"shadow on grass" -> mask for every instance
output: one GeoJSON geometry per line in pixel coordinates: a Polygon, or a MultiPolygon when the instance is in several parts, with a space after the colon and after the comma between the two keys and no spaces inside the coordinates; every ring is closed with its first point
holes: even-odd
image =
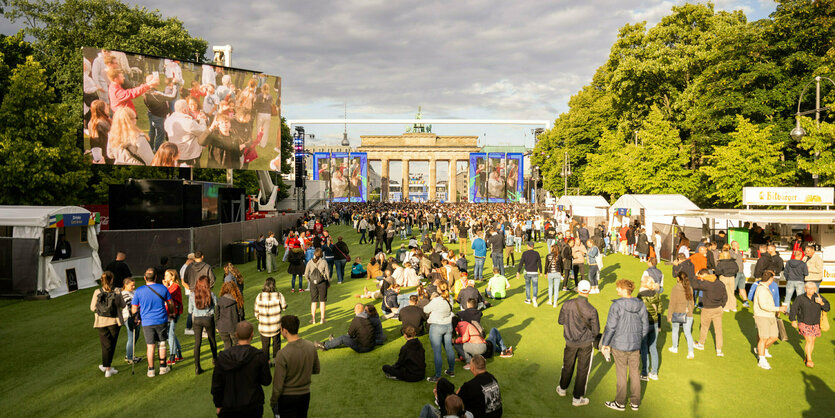
{"type": "Polygon", "coordinates": [[[809,410],[804,411],[802,416],[807,417],[816,417],[825,415],[827,410],[831,410],[832,402],[835,392],[820,378],[801,370],[804,380],[806,397],[810,406],[809,410]]]}
{"type": "Polygon", "coordinates": [[[703,385],[701,383],[691,380],[690,383],[694,393],[693,402],[691,409],[691,416],[700,416],[699,411],[699,407],[701,403],[701,393],[703,389],[703,385]]]}
{"type": "Polygon", "coordinates": [[[605,361],[604,357],[601,355],[598,356],[599,352],[597,354],[593,354],[592,368],[591,371],[594,374],[591,374],[587,382],[587,387],[597,387],[600,383],[605,375],[609,372],[613,365],[613,361],[605,361]]]}

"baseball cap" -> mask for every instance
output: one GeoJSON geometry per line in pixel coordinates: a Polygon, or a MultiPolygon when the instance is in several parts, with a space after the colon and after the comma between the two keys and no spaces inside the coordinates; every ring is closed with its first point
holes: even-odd
{"type": "Polygon", "coordinates": [[[587,293],[590,291],[591,285],[590,287],[590,282],[586,280],[581,280],[577,286],[577,290],[581,293],[587,293]]]}

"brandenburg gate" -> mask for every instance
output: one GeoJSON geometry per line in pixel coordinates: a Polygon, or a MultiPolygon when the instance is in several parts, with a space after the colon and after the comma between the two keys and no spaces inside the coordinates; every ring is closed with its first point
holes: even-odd
{"type": "Polygon", "coordinates": [[[457,192],[456,169],[458,160],[469,162],[469,153],[481,152],[477,144],[478,136],[440,136],[430,132],[426,133],[421,132],[392,136],[360,136],[361,144],[357,151],[367,153],[369,163],[373,161],[380,161],[382,168],[380,175],[385,183],[389,178],[389,162],[394,161],[402,161],[402,188],[404,200],[408,199],[409,181],[409,165],[411,161],[429,161],[429,200],[436,200],[436,161],[448,161],[448,201],[453,202],[457,201],[457,192]]]}

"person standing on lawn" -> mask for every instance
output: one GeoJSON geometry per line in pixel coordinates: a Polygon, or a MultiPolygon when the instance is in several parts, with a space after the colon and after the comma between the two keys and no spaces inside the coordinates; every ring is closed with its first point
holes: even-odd
{"type": "Polygon", "coordinates": [[[265,238],[263,234],[261,234],[256,241],[252,242],[252,246],[255,251],[256,255],[256,259],[257,271],[260,272],[267,269],[266,262],[266,242],[265,238]]]}
{"type": "Polygon", "coordinates": [[[101,345],[102,357],[102,362],[99,368],[108,378],[119,372],[111,366],[115,351],[118,338],[123,322],[122,313],[125,303],[121,294],[112,287],[113,281],[113,274],[107,270],[101,277],[101,288],[95,290],[92,297],[90,308],[94,315],[94,326],[98,331],[101,345]]]}
{"type": "Polygon", "coordinates": [[[671,290],[667,316],[668,321],[672,324],[672,345],[668,350],[672,353],[678,353],[679,333],[679,328],[683,329],[688,348],[688,352],[687,359],[694,359],[694,345],[692,335],[694,300],[692,289],[690,287],[690,281],[686,272],[680,271],[678,274],[678,281],[671,290]],[[672,315],[676,314],[676,320],[672,315]],[[684,318],[680,318],[683,313],[684,318]]]}
{"type": "Polygon", "coordinates": [[[642,340],[647,336],[650,327],[646,307],[642,301],[633,297],[634,283],[626,279],[619,279],[616,283],[616,290],[619,298],[614,300],[608,312],[607,321],[601,342],[601,352],[610,352],[615,362],[617,379],[616,394],[615,400],[605,402],[605,406],[615,410],[624,411],[626,406],[627,384],[629,382],[630,402],[633,411],[638,411],[641,402],[640,359],[640,349],[642,340]]]}
{"type": "Polygon", "coordinates": [[[155,271],[150,267],[145,274],[145,285],[137,289],[132,304],[132,312],[140,314],[144,336],[146,342],[148,367],[147,377],[155,377],[154,362],[155,345],[159,344],[159,375],[167,374],[172,368],[167,364],[165,343],[168,338],[168,313],[166,307],[166,302],[172,299],[168,290],[164,285],[155,283],[155,271]]]}
{"type": "MultiPolygon", "coordinates": [[[[343,283],[345,272],[345,266],[350,259],[350,253],[349,248],[343,240],[342,236],[337,236],[337,242],[334,246],[334,266],[337,276],[337,283],[339,284],[343,283]]],[[[326,278],[327,276],[327,270],[326,272],[326,278]]]]}
{"type": "Polygon", "coordinates": [[[774,274],[770,269],[762,273],[762,277],[755,291],[753,300],[754,310],[754,317],[758,332],[758,341],[756,349],[759,359],[758,366],[767,370],[772,369],[767,359],[771,357],[768,349],[778,338],[778,328],[777,323],[778,319],[774,314],[786,312],[787,308],[784,306],[776,306],[775,302],[775,298],[772,293],[770,286],[774,280],[774,274]]]}
{"type": "Polygon", "coordinates": [[[820,254],[817,254],[813,246],[809,245],[805,251],[808,274],[805,280],[808,282],[813,282],[819,291],[820,285],[823,278],[823,261],[820,254]]]}
{"type": "Polygon", "coordinates": [[[588,301],[588,297],[591,287],[589,281],[583,280],[578,285],[578,297],[564,302],[559,314],[558,323],[564,327],[563,333],[566,343],[560,380],[556,390],[559,396],[565,396],[573,375],[576,363],[577,374],[574,386],[572,406],[583,406],[589,404],[589,399],[584,397],[587,387],[587,380],[591,368],[594,341],[600,332],[600,325],[597,311],[588,301]]]}
{"type": "Polygon", "coordinates": [[[723,337],[722,318],[724,306],[726,305],[728,296],[724,285],[717,279],[715,275],[709,274],[707,269],[703,269],[698,271],[696,279],[691,279],[690,284],[692,289],[703,292],[701,299],[702,306],[700,318],[700,335],[699,342],[694,345],[694,349],[703,350],[705,344],[711,323],[713,324],[715,335],[716,355],[720,357],[724,356],[722,349],[723,347],[723,337]]]}
{"type": "Polygon", "coordinates": [[[444,373],[450,377],[454,377],[455,353],[452,344],[452,335],[453,331],[452,322],[452,306],[449,300],[449,292],[447,283],[444,281],[439,281],[437,289],[431,296],[431,300],[423,309],[428,316],[429,332],[430,343],[433,351],[435,370],[435,374],[427,378],[427,380],[434,383],[440,379],[443,365],[442,353],[442,349],[446,351],[447,362],[449,367],[444,373]]]}
{"type": "MultiPolygon", "coordinates": [[[[738,271],[735,276],[735,285],[738,294],[743,303],[742,307],[749,308],[749,303],[746,292],[745,286],[747,280],[744,273],[744,252],[740,250],[739,243],[738,241],[732,241],[730,253],[732,258],[737,265],[738,271]]],[[[735,295],[729,293],[728,297],[735,299],[735,295]]]]}
{"type": "Polygon", "coordinates": [[[650,277],[646,276],[642,278],[638,296],[639,296],[646,306],[650,325],[649,331],[642,341],[641,346],[641,380],[645,381],[652,380],[658,380],[658,376],[659,358],[657,344],[662,312],[661,298],[658,291],[659,285],[650,277]]]}
{"type": "Polygon", "coordinates": [[[265,241],[266,249],[266,254],[267,258],[266,263],[267,272],[268,274],[272,273],[277,270],[277,254],[279,245],[278,241],[275,237],[274,232],[270,231],[268,233],[268,237],[265,241]]]}
{"type": "Polygon", "coordinates": [[[814,368],[814,363],[812,360],[812,353],[814,349],[815,339],[821,336],[821,312],[827,312],[831,309],[829,302],[819,294],[815,283],[811,282],[805,282],[805,292],[797,297],[791,306],[790,319],[794,328],[796,328],[805,341],[805,363],[807,367],[814,368]]]}
{"type": "Polygon", "coordinates": [[[293,315],[282,316],[280,322],[281,334],[287,342],[284,347],[276,354],[272,394],[270,401],[270,405],[275,416],[288,417],[307,417],[308,410],[311,396],[310,391],[311,375],[320,373],[320,365],[317,350],[312,342],[302,339],[298,336],[299,324],[299,318],[293,315]]]}
{"type": "MultiPolygon", "coordinates": [[[[305,268],[305,275],[308,279],[310,287],[311,303],[311,317],[310,324],[316,324],[315,316],[318,303],[320,314],[320,324],[324,324],[325,320],[327,293],[330,283],[328,279],[328,269],[327,264],[323,257],[322,249],[319,248],[314,251],[314,258],[309,261],[305,268]]],[[[344,270],[344,262],[340,268],[344,270]]]]}
{"type": "Polygon", "coordinates": [[[235,332],[238,342],[236,346],[224,350],[219,356],[213,372],[211,390],[217,415],[221,417],[259,417],[263,415],[264,394],[261,386],[266,386],[270,384],[272,377],[269,369],[268,358],[265,353],[251,346],[251,342],[253,338],[253,327],[247,320],[237,323],[235,332]]]}
{"type": "Polygon", "coordinates": [[[265,281],[262,291],[256,298],[254,308],[254,316],[259,321],[258,328],[262,344],[262,350],[270,359],[271,365],[281,346],[280,330],[279,326],[282,312],[287,308],[287,303],[283,295],[277,290],[274,278],[268,277],[265,281]],[[273,349],[273,356],[270,358],[270,348],[271,344],[273,349]]]}
{"type": "Polygon", "coordinates": [[[805,279],[808,274],[808,267],[806,263],[802,261],[803,253],[799,250],[794,252],[792,258],[785,264],[783,277],[786,279],[786,286],[785,299],[783,303],[784,306],[789,306],[792,301],[792,295],[796,293],[798,297],[805,292],[805,279]]]}
{"type": "Polygon", "coordinates": [[[526,297],[525,302],[527,304],[533,303],[534,308],[538,307],[537,297],[538,293],[538,279],[543,270],[541,257],[539,253],[534,250],[534,243],[530,240],[527,245],[528,249],[522,254],[517,270],[517,275],[524,273],[526,297]]]}
{"type": "Polygon", "coordinates": [[[483,271],[486,259],[487,249],[486,243],[478,230],[474,235],[471,247],[473,251],[474,255],[475,268],[474,269],[474,278],[477,282],[483,280],[483,271]]]}

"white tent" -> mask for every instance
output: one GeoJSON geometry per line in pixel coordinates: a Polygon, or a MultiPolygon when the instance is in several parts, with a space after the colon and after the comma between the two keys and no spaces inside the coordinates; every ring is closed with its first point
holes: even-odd
{"type": "Polygon", "coordinates": [[[671,224],[674,216],[679,225],[701,228],[702,224],[701,219],[688,217],[676,217],[678,215],[684,215],[699,210],[698,206],[681,194],[661,194],[653,195],[627,194],[622,196],[611,206],[612,225],[622,225],[625,218],[641,220],[647,231],[653,231],[653,223],[671,224]]]}
{"type": "Polygon", "coordinates": [[[51,297],[57,297],[68,293],[72,290],[97,286],[96,280],[102,275],[102,268],[98,253],[99,248],[97,239],[95,215],[83,208],[75,206],[0,206],[0,226],[12,227],[12,238],[39,239],[39,248],[54,248],[59,232],[64,234],[72,249],[72,257],[53,261],[53,255],[48,251],[39,254],[37,267],[37,290],[49,293],[51,297]]]}
{"type": "Polygon", "coordinates": [[[605,218],[607,215],[607,210],[610,206],[608,202],[601,196],[573,196],[563,195],[557,202],[557,208],[569,213],[573,216],[590,217],[601,217],[605,218]]]}

